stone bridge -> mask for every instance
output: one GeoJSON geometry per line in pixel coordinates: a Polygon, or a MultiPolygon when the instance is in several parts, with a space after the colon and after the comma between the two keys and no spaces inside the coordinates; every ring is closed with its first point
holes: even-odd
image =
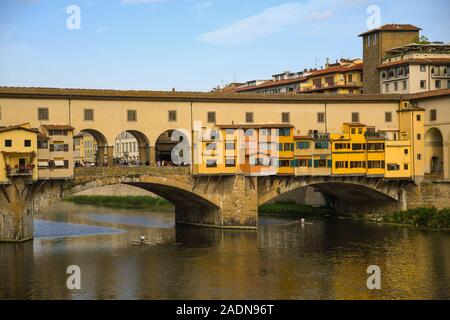
{"type": "MultiPolygon", "coordinates": [[[[95,187],[118,184],[126,184],[150,191],[172,202],[176,206],[176,223],[223,228],[258,229],[258,206],[282,198],[303,188],[311,187],[322,194],[330,206],[338,211],[346,213],[374,213],[382,211],[405,210],[408,206],[407,194],[423,200],[414,202],[414,206],[422,206],[424,197],[421,186],[408,181],[394,181],[381,178],[355,177],[305,177],[283,176],[253,177],[238,175],[192,176],[188,167],[112,167],[76,168],[74,179],[65,181],[49,180],[30,182],[23,179],[16,179],[9,185],[2,185],[0,196],[0,240],[9,240],[18,241],[32,238],[33,213],[64,197],[95,187]]],[[[434,205],[434,198],[429,198],[425,206],[434,205]]]]}

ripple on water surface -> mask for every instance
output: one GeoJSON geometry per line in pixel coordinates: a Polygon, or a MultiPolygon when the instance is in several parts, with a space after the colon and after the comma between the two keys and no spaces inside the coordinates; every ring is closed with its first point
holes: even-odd
{"type": "Polygon", "coordinates": [[[71,237],[101,234],[113,234],[125,232],[123,230],[111,228],[68,223],[47,221],[43,220],[34,220],[34,238],[48,238],[71,237]]]}
{"type": "Polygon", "coordinates": [[[87,215],[87,218],[99,222],[106,222],[127,225],[143,227],[168,228],[174,228],[175,224],[174,218],[172,214],[167,215],[167,217],[155,216],[150,215],[146,216],[138,215],[100,214],[91,214],[87,215]]]}

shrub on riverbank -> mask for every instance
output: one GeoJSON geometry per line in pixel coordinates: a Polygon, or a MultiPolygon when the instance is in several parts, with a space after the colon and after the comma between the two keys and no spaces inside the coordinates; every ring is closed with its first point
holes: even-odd
{"type": "Polygon", "coordinates": [[[163,209],[172,208],[173,204],[166,200],[162,198],[157,197],[141,196],[73,196],[66,199],[68,201],[79,204],[86,204],[107,206],[126,207],[133,207],[147,209],[163,209]]]}
{"type": "Polygon", "coordinates": [[[417,209],[411,209],[407,211],[401,212],[388,213],[383,216],[383,222],[398,223],[407,224],[421,226],[425,226],[435,228],[450,228],[450,207],[442,210],[438,210],[435,208],[419,208],[417,209]]]}
{"type": "Polygon", "coordinates": [[[321,216],[326,216],[332,213],[332,211],[328,209],[324,208],[318,208],[306,205],[299,204],[292,202],[279,202],[275,203],[270,203],[259,206],[258,212],[261,214],[272,214],[290,216],[310,216],[314,215],[321,216]]]}

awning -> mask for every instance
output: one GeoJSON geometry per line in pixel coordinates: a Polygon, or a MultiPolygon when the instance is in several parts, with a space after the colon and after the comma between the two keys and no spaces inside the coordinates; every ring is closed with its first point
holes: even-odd
{"type": "Polygon", "coordinates": [[[38,161],[38,167],[47,167],[49,166],[48,161],[38,161]]]}
{"type": "Polygon", "coordinates": [[[64,161],[62,160],[56,160],[55,162],[55,166],[58,167],[64,167],[64,161]]]}

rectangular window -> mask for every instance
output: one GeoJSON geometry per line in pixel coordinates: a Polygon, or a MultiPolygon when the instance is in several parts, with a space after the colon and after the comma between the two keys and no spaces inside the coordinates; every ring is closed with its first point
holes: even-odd
{"type": "Polygon", "coordinates": [[[327,149],[329,148],[329,144],[328,141],[316,141],[315,144],[315,149],[327,149]]]}
{"type": "Polygon", "coordinates": [[[245,115],[246,123],[253,123],[254,119],[253,114],[253,112],[246,112],[245,115]]]}
{"type": "Polygon", "coordinates": [[[92,109],[84,109],[84,121],[94,121],[94,110],[92,109]]]}
{"type": "Polygon", "coordinates": [[[214,159],[207,159],[206,162],[206,167],[209,168],[216,168],[217,166],[217,161],[214,159]]]}
{"type": "Polygon", "coordinates": [[[398,82],[394,82],[394,91],[398,91],[398,82]]]}
{"type": "Polygon", "coordinates": [[[421,115],[416,115],[416,119],[417,121],[421,121],[421,115]]]}
{"type": "Polygon", "coordinates": [[[50,151],[53,152],[67,152],[69,151],[68,144],[59,143],[55,143],[50,145],[50,151]]]}
{"type": "Polygon", "coordinates": [[[226,158],[225,162],[225,166],[228,167],[235,167],[236,165],[236,160],[233,158],[226,158]]]}
{"type": "Polygon", "coordinates": [[[358,123],[360,121],[359,114],[358,112],[352,112],[351,117],[353,123],[358,123]]]}
{"type": "Polygon", "coordinates": [[[38,108],[38,120],[42,121],[46,121],[49,120],[49,112],[48,108],[38,108]]]}
{"type": "Polygon", "coordinates": [[[325,121],[325,113],[323,112],[318,112],[317,115],[317,122],[320,123],[324,123],[325,121]]]}
{"type": "Polygon", "coordinates": [[[424,65],[420,65],[420,72],[425,72],[426,70],[426,66],[424,65]]]}
{"type": "Polygon", "coordinates": [[[389,83],[386,83],[385,86],[385,92],[388,93],[389,93],[389,83]]]}
{"type": "Polygon", "coordinates": [[[420,87],[421,89],[425,89],[426,87],[426,80],[420,80],[420,87]]]}
{"type": "Polygon", "coordinates": [[[279,160],[279,167],[290,167],[290,161],[288,160],[279,160]]]}
{"type": "Polygon", "coordinates": [[[417,154],[417,160],[421,160],[422,159],[421,154],[417,154]]]}
{"type": "Polygon", "coordinates": [[[436,121],[437,119],[437,110],[435,109],[431,109],[430,112],[430,121],[436,121]]]}
{"type": "Polygon", "coordinates": [[[335,168],[337,169],[344,168],[348,168],[348,162],[346,161],[335,161],[335,168]]]}
{"type": "Polygon", "coordinates": [[[385,122],[392,122],[392,112],[385,112],[385,122]]]}
{"type": "Polygon", "coordinates": [[[294,147],[294,144],[292,143],[284,143],[284,151],[293,151],[294,147]]]}
{"type": "Polygon", "coordinates": [[[372,151],[381,151],[385,149],[385,144],[383,143],[368,143],[367,146],[367,150],[372,151]]]}
{"type": "Polygon", "coordinates": [[[177,112],[175,110],[172,110],[168,111],[168,121],[171,122],[176,122],[177,120],[177,112]]]}
{"type": "Polygon", "coordinates": [[[5,139],[5,147],[12,147],[12,140],[11,139],[7,139],[6,141],[5,139]]]}
{"type": "Polygon", "coordinates": [[[402,82],[402,86],[403,90],[407,90],[407,81],[405,80],[403,81],[402,82]]]}
{"type": "Polygon", "coordinates": [[[384,169],[385,163],[384,165],[384,161],[368,161],[368,168],[371,169],[384,169]]]}
{"type": "Polygon", "coordinates": [[[408,164],[404,164],[404,170],[408,170],[409,169],[409,165],[408,164]]]}
{"type": "Polygon", "coordinates": [[[350,168],[365,168],[366,166],[366,165],[365,161],[350,161],[350,168]]]}
{"type": "Polygon", "coordinates": [[[31,147],[31,140],[24,140],[24,147],[31,147]]]}
{"type": "Polygon", "coordinates": [[[127,113],[127,119],[129,122],[133,122],[137,121],[137,111],[135,110],[128,110],[127,113]]]}
{"type": "Polygon", "coordinates": [[[290,113],[288,112],[283,112],[282,115],[282,123],[289,123],[290,121],[290,113]]]}
{"type": "Polygon", "coordinates": [[[48,141],[46,140],[38,140],[38,149],[48,149],[48,141]]]}
{"type": "Polygon", "coordinates": [[[210,123],[216,123],[216,112],[208,112],[207,115],[207,122],[210,123]]]}
{"type": "Polygon", "coordinates": [[[409,150],[408,149],[404,149],[404,155],[408,155],[409,154],[409,150]]]}
{"type": "Polygon", "coordinates": [[[282,136],[289,137],[291,132],[290,128],[280,128],[278,132],[279,136],[282,136]]]}
{"type": "Polygon", "coordinates": [[[352,150],[354,151],[361,150],[365,150],[365,144],[359,143],[353,143],[352,146],[352,150]]]}
{"type": "Polygon", "coordinates": [[[225,150],[235,150],[235,143],[226,143],[225,146],[225,150]]]}
{"type": "Polygon", "coordinates": [[[310,142],[306,141],[302,142],[297,142],[297,149],[309,149],[310,147],[310,142]]]}
{"type": "Polygon", "coordinates": [[[400,166],[397,164],[396,164],[391,163],[387,164],[387,170],[390,171],[396,171],[400,170],[400,166]]]}
{"type": "Polygon", "coordinates": [[[348,143],[336,143],[335,146],[335,150],[349,149],[350,148],[350,144],[348,143]]]}
{"type": "Polygon", "coordinates": [[[435,80],[435,87],[436,89],[440,89],[441,87],[441,81],[439,80],[435,80]]]}
{"type": "Polygon", "coordinates": [[[417,140],[421,140],[421,134],[419,134],[421,133],[417,134],[417,140]]]}

